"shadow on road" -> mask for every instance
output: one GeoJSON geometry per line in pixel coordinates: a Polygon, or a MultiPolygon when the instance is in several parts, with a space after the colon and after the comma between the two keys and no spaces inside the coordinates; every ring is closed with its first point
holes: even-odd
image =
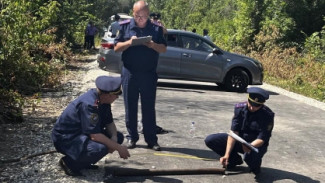
{"type": "Polygon", "coordinates": [[[224,91],[221,87],[209,85],[190,84],[186,83],[182,83],[164,82],[159,82],[158,80],[158,87],[163,90],[174,90],[179,91],[190,92],[205,93],[201,91],[196,91],[199,90],[203,90],[220,91],[224,91]],[[192,90],[187,90],[189,89],[191,89],[192,90]],[[184,90],[185,88],[186,90],[184,90]]]}
{"type": "MultiPolygon", "coordinates": [[[[187,83],[186,84],[184,80],[184,83],[174,82],[165,82],[158,81],[157,87],[158,86],[160,90],[169,90],[178,91],[189,92],[204,93],[204,91],[199,91],[197,90],[216,91],[220,91],[227,92],[224,88],[216,85],[202,84],[200,83],[202,82],[193,82],[193,84],[187,83]]],[[[267,90],[270,95],[278,95],[280,94],[275,92],[269,91],[267,90]]],[[[251,87],[259,87],[258,85],[256,86],[248,86],[251,87]]]]}
{"type": "Polygon", "coordinates": [[[260,175],[256,177],[256,182],[263,183],[270,183],[282,180],[291,180],[298,183],[320,183],[320,181],[316,180],[314,180],[311,178],[310,177],[299,174],[292,172],[285,171],[271,168],[263,167],[262,168],[262,172],[260,175]]]}

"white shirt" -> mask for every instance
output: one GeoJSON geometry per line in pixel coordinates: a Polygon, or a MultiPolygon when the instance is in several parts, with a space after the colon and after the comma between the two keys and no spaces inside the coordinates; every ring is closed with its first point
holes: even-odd
{"type": "Polygon", "coordinates": [[[204,37],[209,40],[211,41],[211,38],[207,35],[204,36],[204,37]]]}

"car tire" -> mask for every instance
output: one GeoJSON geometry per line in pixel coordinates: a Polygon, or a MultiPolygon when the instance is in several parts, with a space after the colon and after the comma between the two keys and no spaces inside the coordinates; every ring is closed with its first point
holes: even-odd
{"type": "Polygon", "coordinates": [[[225,81],[225,87],[227,91],[236,92],[242,92],[246,91],[246,89],[248,85],[249,78],[247,73],[244,70],[240,69],[232,69],[227,75],[225,81]]]}

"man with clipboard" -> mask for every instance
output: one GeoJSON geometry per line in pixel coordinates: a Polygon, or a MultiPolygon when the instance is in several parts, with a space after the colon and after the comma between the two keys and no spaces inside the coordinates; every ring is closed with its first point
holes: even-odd
{"type": "Polygon", "coordinates": [[[144,138],[149,148],[160,152],[161,149],[158,143],[158,139],[156,129],[156,119],[155,110],[156,90],[158,77],[156,71],[159,55],[159,53],[166,52],[167,43],[163,36],[163,28],[152,23],[149,18],[149,7],[146,1],[137,1],[133,7],[133,17],[132,19],[120,22],[120,29],[114,43],[115,43],[114,51],[118,52],[122,52],[122,56],[123,66],[121,75],[122,79],[122,84],[124,97],[126,126],[129,134],[125,137],[128,139],[127,144],[128,148],[136,148],[136,143],[139,139],[139,136],[137,128],[138,116],[138,100],[141,99],[141,105],[143,129],[144,138]],[[144,43],[140,41],[145,40],[144,43]]]}
{"type": "Polygon", "coordinates": [[[247,102],[239,103],[235,105],[234,116],[232,120],[231,131],[228,133],[224,133],[212,134],[206,137],[205,142],[207,146],[215,152],[220,155],[220,162],[227,170],[232,169],[243,163],[242,157],[238,153],[244,154],[244,160],[249,167],[251,172],[252,172],[256,175],[260,173],[263,155],[267,152],[267,149],[273,128],[274,122],[274,114],[271,109],[267,107],[264,103],[269,97],[267,91],[257,87],[251,87],[246,90],[249,94],[247,102]]]}

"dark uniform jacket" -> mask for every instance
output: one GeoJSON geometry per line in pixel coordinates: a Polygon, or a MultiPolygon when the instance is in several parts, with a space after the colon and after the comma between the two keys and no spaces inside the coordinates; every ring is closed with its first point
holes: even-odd
{"type": "MultiPolygon", "coordinates": [[[[125,50],[122,54],[122,59],[125,68],[127,68],[130,72],[134,73],[139,72],[156,72],[157,65],[159,56],[159,53],[154,50],[143,45],[138,46],[132,46],[125,50]]],[[[134,19],[131,19],[120,22],[120,29],[118,34],[115,40],[115,46],[119,42],[124,42],[128,40],[133,36],[142,37],[148,36],[152,36],[153,41],[158,44],[163,44],[167,45],[166,41],[163,36],[163,31],[162,27],[154,24],[149,20],[147,20],[146,27],[142,28],[137,27],[134,19]]]]}
{"type": "Polygon", "coordinates": [[[110,104],[104,104],[98,105],[99,97],[96,89],[91,89],[86,93],[82,95],[68,105],[61,115],[57,120],[52,133],[52,139],[57,150],[62,153],[68,155],[75,160],[77,159],[80,154],[84,149],[88,140],[90,140],[89,134],[104,133],[104,129],[106,125],[112,123],[113,121],[110,104]]]}
{"type": "Polygon", "coordinates": [[[234,118],[233,116],[231,130],[239,132],[239,136],[246,140],[247,142],[251,142],[255,140],[256,139],[262,139],[264,142],[263,146],[268,146],[274,124],[274,114],[271,109],[264,105],[263,104],[262,108],[255,112],[251,112],[249,111],[247,106],[247,102],[242,102],[244,103],[239,103],[235,105],[234,114],[234,118]]]}

